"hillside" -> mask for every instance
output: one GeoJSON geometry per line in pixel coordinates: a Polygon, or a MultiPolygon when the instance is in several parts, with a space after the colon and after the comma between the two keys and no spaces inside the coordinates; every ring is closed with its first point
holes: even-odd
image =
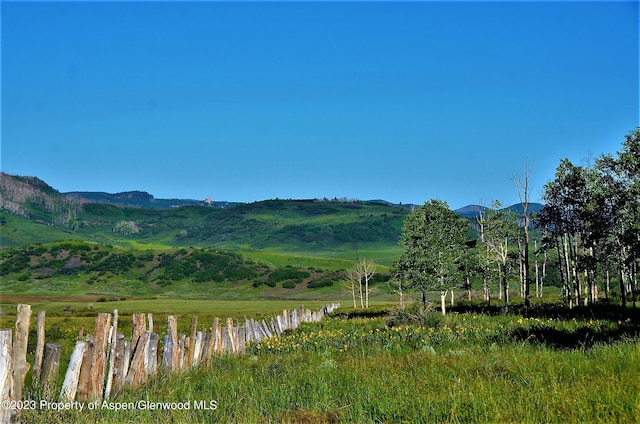
{"type": "MultiPolygon", "coordinates": [[[[0,177],[0,234],[3,247],[66,240],[81,240],[148,249],[164,249],[172,247],[205,247],[250,252],[258,251],[330,258],[356,259],[362,255],[384,265],[390,265],[399,253],[398,241],[405,216],[413,205],[395,205],[382,200],[370,201],[343,201],[335,199],[271,200],[249,203],[209,202],[206,207],[200,201],[180,199],[156,199],[149,193],[138,191],[112,194],[96,192],[73,192],[62,194],[38,178],[13,176],[2,173],[0,177]]],[[[472,221],[481,206],[472,205],[455,211],[472,221]]],[[[541,205],[535,204],[532,209],[537,210],[541,205]]]]}
{"type": "Polygon", "coordinates": [[[124,249],[108,245],[78,241],[66,241],[57,243],[35,244],[0,250],[0,277],[2,281],[1,291],[5,294],[42,295],[94,295],[98,301],[127,297],[156,297],[161,296],[211,298],[231,298],[238,296],[249,298],[307,298],[322,293],[342,290],[333,282],[343,278],[342,272],[325,269],[321,271],[314,268],[287,266],[275,266],[253,260],[233,252],[203,248],[195,248],[146,251],[135,249],[124,249]]]}
{"type": "Polygon", "coordinates": [[[101,193],[89,193],[61,194],[37,178],[12,176],[2,173],[2,200],[0,230],[3,246],[18,246],[30,243],[77,239],[112,244],[156,249],[177,246],[211,247],[228,249],[259,250],[327,257],[357,257],[359,252],[373,252],[368,257],[389,265],[398,252],[397,242],[404,218],[409,208],[380,202],[351,202],[332,200],[269,200],[247,204],[225,204],[226,208],[196,205],[167,208],[135,207],[111,204],[115,202],[129,202],[133,204],[151,203],[155,200],[149,193],[131,192],[112,195],[101,193]]]}

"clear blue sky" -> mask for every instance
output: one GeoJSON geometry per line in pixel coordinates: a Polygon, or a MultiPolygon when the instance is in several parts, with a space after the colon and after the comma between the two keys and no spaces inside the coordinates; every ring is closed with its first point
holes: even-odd
{"type": "Polygon", "coordinates": [[[452,208],[499,199],[508,205],[518,200],[512,176],[522,173],[526,160],[532,165],[532,200],[538,200],[545,182],[551,179],[561,157],[579,163],[584,159],[618,151],[627,133],[638,126],[638,1],[628,2],[254,2],[104,2],[2,2],[2,170],[12,174],[37,176],[61,191],[147,191],[159,198],[192,198],[250,202],[273,198],[341,197],[421,204],[433,197],[447,201],[452,208]]]}

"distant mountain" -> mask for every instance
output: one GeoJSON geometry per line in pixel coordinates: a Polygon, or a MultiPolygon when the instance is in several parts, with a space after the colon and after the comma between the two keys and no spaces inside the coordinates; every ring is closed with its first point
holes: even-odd
{"type": "MultiPolygon", "coordinates": [[[[481,211],[485,212],[489,208],[479,205],[469,205],[454,211],[461,216],[468,219],[474,219],[478,216],[481,211]]],[[[523,209],[522,204],[518,203],[502,209],[500,210],[507,210],[515,212],[520,215],[523,213],[523,209]]],[[[538,203],[529,203],[529,213],[532,214],[539,212],[545,205],[538,203]]]]}
{"type": "MultiPolygon", "coordinates": [[[[529,206],[529,212],[530,214],[534,214],[540,211],[544,206],[543,204],[537,203],[530,203],[529,206]]],[[[506,209],[518,213],[520,216],[523,212],[523,208],[521,204],[519,203],[518,203],[504,209],[506,209]]]]}
{"type": "Polygon", "coordinates": [[[455,211],[456,213],[461,216],[468,219],[475,219],[481,211],[486,211],[487,209],[486,207],[478,205],[468,205],[464,207],[456,210],[455,211]]]}
{"type": "Polygon", "coordinates": [[[227,207],[238,204],[237,202],[215,201],[208,199],[204,200],[182,199],[157,199],[152,195],[143,191],[129,191],[112,194],[103,192],[70,192],[62,193],[62,195],[71,200],[81,203],[97,203],[117,205],[133,207],[156,208],[160,209],[184,206],[197,205],[201,205],[217,207],[227,207]]]}

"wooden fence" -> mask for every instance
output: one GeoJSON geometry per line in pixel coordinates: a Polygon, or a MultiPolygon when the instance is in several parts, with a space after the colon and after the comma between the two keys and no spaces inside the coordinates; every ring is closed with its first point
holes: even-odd
{"type": "MultiPolygon", "coordinates": [[[[127,341],[125,335],[118,331],[119,312],[115,309],[113,314],[99,313],[96,318],[93,334],[83,336],[82,332],[71,355],[60,392],[57,392],[62,346],[45,342],[45,312],[39,312],[37,319],[37,341],[32,372],[32,393],[37,393],[40,399],[64,402],[99,402],[117,397],[126,385],[135,386],[142,384],[160,368],[176,371],[203,364],[208,366],[213,355],[245,353],[246,342],[259,340],[279,335],[287,329],[296,329],[300,323],[318,321],[340,305],[326,305],[317,312],[302,308],[286,311],[268,320],[244,319],[244,325],[228,317],[223,324],[219,318],[214,318],[211,327],[199,331],[197,317],[192,317],[189,335],[178,334],[177,317],[172,315],[168,316],[166,334],[161,345],[159,335],[154,332],[153,314],[132,314],[132,337],[127,341]]],[[[31,310],[30,305],[18,304],[14,335],[11,329],[0,329],[0,424],[18,422],[23,402],[33,402],[30,396],[24,393],[25,378],[31,366],[26,359],[31,310]]]]}

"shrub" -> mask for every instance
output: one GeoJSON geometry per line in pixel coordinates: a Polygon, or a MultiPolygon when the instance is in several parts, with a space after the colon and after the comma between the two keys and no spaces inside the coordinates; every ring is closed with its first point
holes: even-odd
{"type": "Polygon", "coordinates": [[[335,283],[331,280],[327,279],[323,280],[315,281],[309,283],[307,286],[309,288],[318,288],[331,286],[335,283]]]}
{"type": "Polygon", "coordinates": [[[404,308],[398,308],[391,311],[387,320],[387,326],[392,327],[407,325],[420,326],[428,328],[439,328],[442,322],[442,315],[433,308],[431,304],[424,305],[420,303],[416,303],[404,308]]]}
{"type": "Polygon", "coordinates": [[[268,282],[272,282],[275,284],[279,282],[289,280],[293,280],[297,282],[302,282],[304,278],[310,277],[310,273],[305,271],[301,271],[292,267],[287,267],[285,268],[281,268],[274,271],[270,274],[268,278],[268,282]]]}
{"type": "Polygon", "coordinates": [[[282,286],[284,288],[292,289],[296,287],[296,283],[293,281],[290,280],[283,283],[282,286]]]}

